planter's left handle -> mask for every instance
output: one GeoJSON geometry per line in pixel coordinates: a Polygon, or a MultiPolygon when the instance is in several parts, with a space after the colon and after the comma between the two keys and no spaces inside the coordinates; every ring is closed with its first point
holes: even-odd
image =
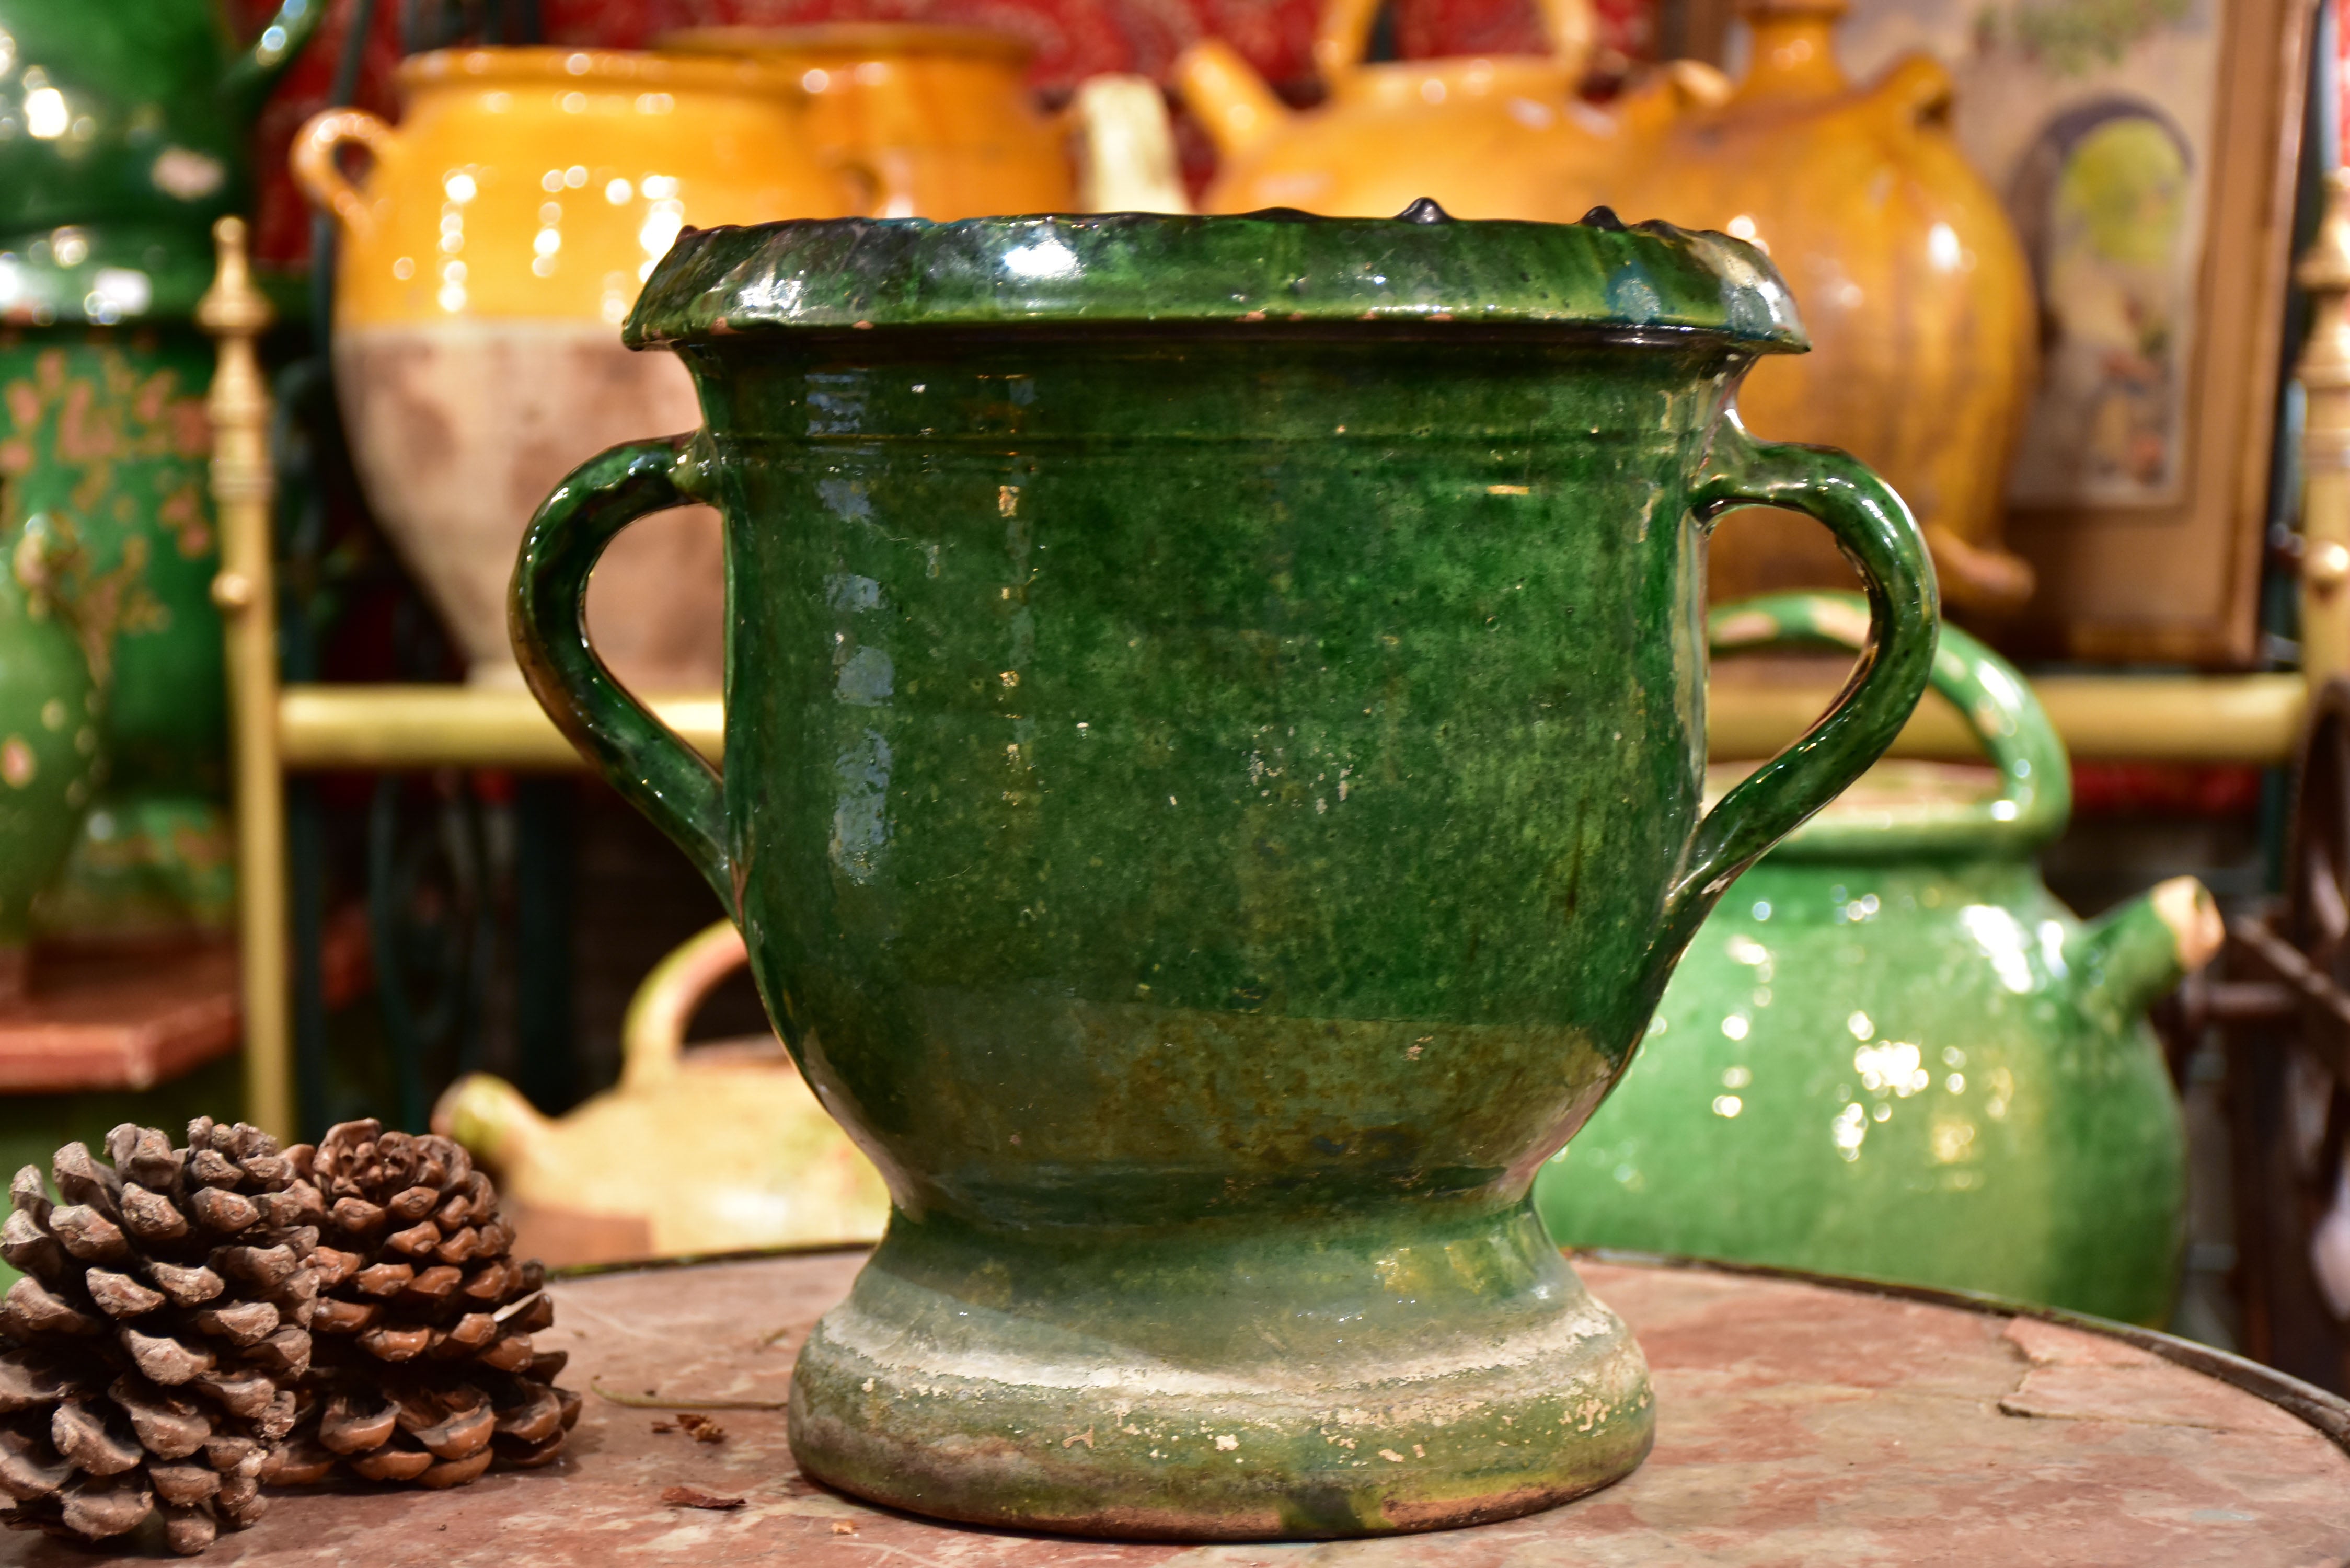
{"type": "Polygon", "coordinates": [[[614,447],[584,463],[565,479],[538,508],[525,536],[509,598],[510,632],[526,682],[556,723],[595,769],[678,845],[714,888],[727,912],[739,919],[740,900],[727,838],[723,779],[702,757],[618,683],[592,647],[587,625],[586,593],[591,570],[611,540],[627,525],[650,514],[696,503],[678,481],[681,471],[694,462],[691,434],[614,447]]]}

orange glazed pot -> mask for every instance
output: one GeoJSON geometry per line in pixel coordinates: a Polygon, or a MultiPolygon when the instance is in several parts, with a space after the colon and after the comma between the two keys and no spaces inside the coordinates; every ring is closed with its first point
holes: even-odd
{"type": "Polygon", "coordinates": [[[1470,57],[1367,64],[1362,60],[1377,0],[1335,0],[1323,18],[1314,54],[1329,95],[1324,107],[1300,114],[1286,108],[1234,49],[1213,38],[1193,46],[1176,62],[1174,83],[1217,145],[1221,169],[1201,204],[1203,212],[1231,213],[1288,206],[1332,216],[1391,216],[1427,196],[1458,217],[1573,222],[1604,197],[1604,180],[1638,146],[1653,140],[1692,101],[1719,96],[1711,68],[1679,61],[1606,110],[1576,96],[1593,36],[1588,0],[1544,0],[1554,48],[1548,56],[1470,57]]]}
{"type": "MultiPolygon", "coordinates": [[[[2022,605],[2033,587],[2030,566],[2002,545],[2003,486],[2037,371],[2036,311],[2028,263],[2005,212],[1947,129],[1953,83],[1939,61],[1912,55],[1865,88],[1853,86],[1835,61],[1832,34],[1846,0],[1750,0],[1742,11],[1753,29],[1752,67],[1723,105],[1688,116],[1647,147],[1610,189],[1628,215],[1726,232],[1764,247],[1794,292],[1814,350],[1760,365],[1745,384],[1740,408],[1751,429],[1772,439],[1829,444],[1852,452],[1895,484],[1924,528],[1947,598],[1954,608],[1995,614],[2022,605]]],[[[1768,590],[1851,584],[1853,574],[1811,524],[1783,513],[1750,513],[1714,535],[1711,584],[1717,602],[1768,590]]]]}
{"type": "MultiPolygon", "coordinates": [[[[373,508],[458,641],[477,682],[518,683],[505,623],[505,590],[524,528],[538,499],[577,462],[645,429],[690,429],[701,418],[688,374],[671,354],[631,355],[618,332],[645,278],[681,228],[847,214],[854,194],[816,148],[796,79],[748,60],[525,47],[448,50],[411,57],[398,72],[403,111],[398,127],[350,109],[318,115],[297,136],[292,160],[298,182],[342,226],[333,345],[336,379],[359,468],[373,508]],[[334,162],[346,143],[366,148],[374,164],[355,186],[334,162]]],[[[700,507],[664,516],[618,546],[591,587],[588,612],[616,673],[639,691],[714,690],[721,680],[722,549],[716,514],[700,507]]]]}
{"type": "Polygon", "coordinates": [[[858,23],[788,28],[719,27],[686,30],[662,38],[663,50],[750,58],[786,75],[808,95],[807,123],[815,141],[870,187],[868,205],[876,216],[953,220],[976,216],[1070,211],[1078,203],[1074,171],[1061,128],[1037,109],[1024,83],[1031,47],[1017,36],[981,29],[910,24],[858,23]]]}

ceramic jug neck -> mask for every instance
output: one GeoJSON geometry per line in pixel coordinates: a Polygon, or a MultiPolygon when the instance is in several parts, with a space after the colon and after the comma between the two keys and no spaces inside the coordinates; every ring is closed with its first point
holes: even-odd
{"type": "Polygon", "coordinates": [[[1819,99],[1845,92],[1850,85],[1835,58],[1833,31],[1846,9],[1843,0],[1764,0],[1741,10],[1752,33],[1752,64],[1735,96],[1741,102],[1779,99],[1819,99]]]}

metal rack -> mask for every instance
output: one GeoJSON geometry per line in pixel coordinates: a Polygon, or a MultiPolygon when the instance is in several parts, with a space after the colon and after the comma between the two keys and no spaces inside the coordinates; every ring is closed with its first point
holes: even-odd
{"type": "MultiPolygon", "coordinates": [[[[234,763],[248,1116],[281,1137],[294,1134],[284,779],[288,771],[451,766],[550,771],[584,765],[527,692],[450,686],[280,685],[271,526],[270,402],[253,345],[271,317],[246,266],[244,223],[231,217],[215,227],[221,270],[199,318],[220,341],[220,366],[208,405],[216,432],[212,486],[220,512],[223,565],[213,591],[226,620],[234,763]]],[[[2033,687],[2074,758],[2283,765],[2293,758],[2312,689],[2350,670],[2350,185],[2335,175],[2328,217],[2300,277],[2316,303],[2317,324],[2298,370],[2306,398],[2302,671],[2226,676],[2054,674],[2033,687]]],[[[1796,737],[1834,699],[1833,681],[1766,685],[1719,683],[1710,701],[1710,736],[1717,756],[1766,756],[1796,737]]],[[[1968,759],[1978,751],[1955,712],[1932,703],[1921,708],[1895,745],[1896,754],[1968,759]]],[[[715,693],[652,700],[655,713],[713,763],[723,754],[723,709],[715,693]]]]}

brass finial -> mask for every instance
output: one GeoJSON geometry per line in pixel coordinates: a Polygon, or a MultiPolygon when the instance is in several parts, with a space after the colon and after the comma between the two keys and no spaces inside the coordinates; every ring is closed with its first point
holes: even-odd
{"type": "Polygon", "coordinates": [[[214,337],[256,337],[273,322],[276,315],[266,297],[254,286],[247,248],[247,226],[243,219],[234,215],[219,218],[213,228],[217,261],[215,279],[197,305],[197,322],[214,337]]]}

